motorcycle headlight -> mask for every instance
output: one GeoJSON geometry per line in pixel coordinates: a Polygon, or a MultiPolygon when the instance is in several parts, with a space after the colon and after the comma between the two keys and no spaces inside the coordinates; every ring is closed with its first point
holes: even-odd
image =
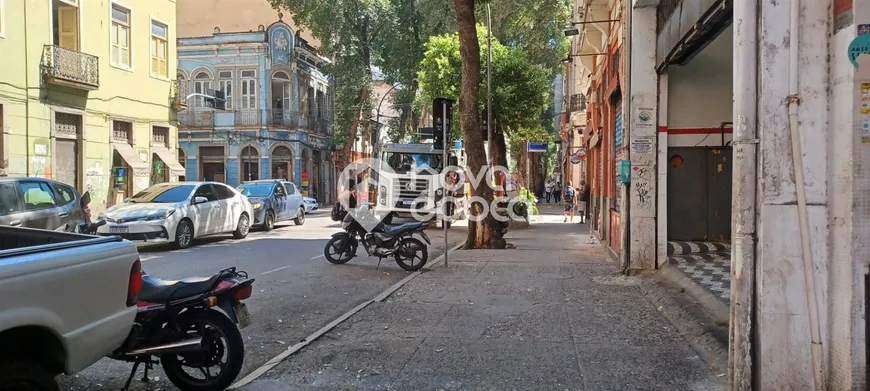
{"type": "Polygon", "coordinates": [[[437,189],[435,193],[437,196],[441,196],[443,194],[443,190],[441,189],[437,189]]]}

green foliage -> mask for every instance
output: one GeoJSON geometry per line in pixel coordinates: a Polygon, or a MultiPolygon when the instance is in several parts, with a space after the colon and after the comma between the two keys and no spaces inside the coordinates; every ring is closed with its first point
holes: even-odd
{"type": "Polygon", "coordinates": [[[514,204],[514,213],[521,216],[535,215],[540,214],[537,205],[538,200],[534,194],[534,193],[524,187],[520,187],[518,194],[518,202],[514,204]]]}
{"type": "MultiPolygon", "coordinates": [[[[552,103],[551,85],[548,73],[543,67],[530,63],[522,50],[505,46],[493,40],[492,51],[492,72],[494,116],[499,127],[509,135],[525,127],[532,128],[540,127],[544,111],[552,103]]],[[[461,73],[461,63],[458,34],[446,34],[431,37],[427,43],[424,58],[419,67],[418,78],[422,92],[421,99],[426,103],[437,97],[458,99],[461,73]]],[[[487,58],[486,28],[478,24],[478,36],[480,40],[482,60],[487,58]]],[[[486,70],[484,65],[481,71],[481,90],[486,91],[486,70]]],[[[482,93],[479,105],[482,110],[486,102],[486,94],[482,93]]],[[[458,110],[454,110],[454,123],[458,124],[458,110]]],[[[459,135],[460,127],[454,126],[454,136],[459,135]]]]}

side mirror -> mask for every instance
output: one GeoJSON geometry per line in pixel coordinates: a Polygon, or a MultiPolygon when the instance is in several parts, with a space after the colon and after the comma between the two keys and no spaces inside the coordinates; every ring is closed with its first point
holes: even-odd
{"type": "Polygon", "coordinates": [[[196,204],[204,203],[208,202],[208,199],[206,197],[198,196],[196,198],[195,196],[193,202],[194,206],[196,204]]]}
{"type": "Polygon", "coordinates": [[[86,191],[81,197],[80,201],[80,205],[82,208],[86,208],[90,203],[91,201],[91,197],[89,191],[86,191]]]}

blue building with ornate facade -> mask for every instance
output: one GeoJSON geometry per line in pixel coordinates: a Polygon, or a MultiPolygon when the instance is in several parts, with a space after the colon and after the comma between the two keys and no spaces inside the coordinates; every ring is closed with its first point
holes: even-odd
{"type": "Polygon", "coordinates": [[[186,100],[186,108],[178,113],[180,160],[185,166],[186,180],[215,180],[235,186],[244,181],[262,179],[285,179],[296,183],[306,195],[317,198],[321,203],[335,199],[335,175],[333,154],[330,149],[332,133],[333,105],[330,81],[321,70],[328,61],[284,22],[280,20],[268,26],[261,25],[249,32],[221,32],[217,27],[211,36],[178,38],[178,79],[181,95],[186,97],[193,93],[211,95],[213,91],[222,91],[226,100],[225,110],[213,109],[202,96],[192,96],[186,100]]]}

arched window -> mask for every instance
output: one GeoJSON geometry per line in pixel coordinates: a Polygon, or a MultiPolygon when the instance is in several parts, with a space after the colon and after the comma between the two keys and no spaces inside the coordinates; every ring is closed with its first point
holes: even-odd
{"type": "Polygon", "coordinates": [[[253,146],[247,146],[240,152],[239,158],[242,163],[242,181],[248,181],[256,180],[260,179],[259,170],[259,152],[253,146]]]}
{"type": "MultiPolygon", "coordinates": [[[[204,72],[200,72],[195,75],[194,80],[194,90],[193,92],[201,94],[206,94],[208,90],[212,88],[211,83],[211,77],[208,73],[204,72]]],[[[198,96],[193,99],[194,104],[194,108],[198,108],[200,109],[206,107],[204,98],[202,96],[198,96]]]]}

